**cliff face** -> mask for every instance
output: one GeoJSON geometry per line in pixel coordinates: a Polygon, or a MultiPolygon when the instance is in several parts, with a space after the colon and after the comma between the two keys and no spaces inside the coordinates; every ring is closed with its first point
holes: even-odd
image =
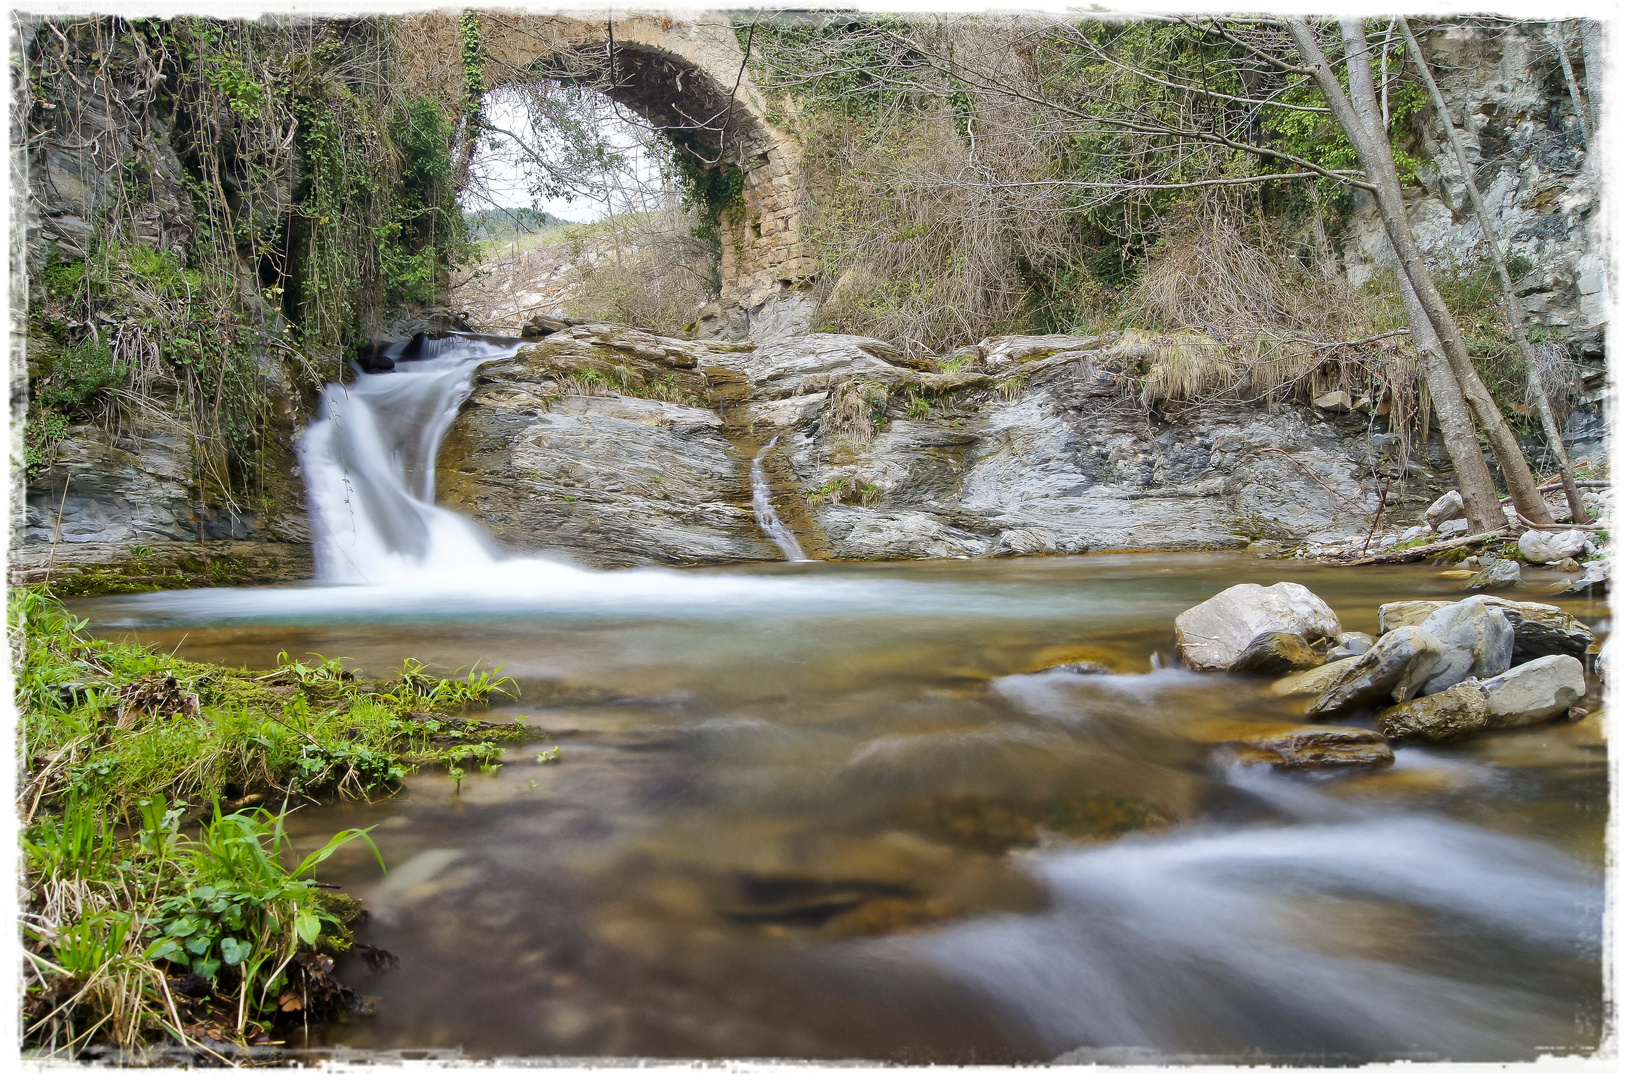
{"type": "Polygon", "coordinates": [[[601,568],[777,558],[752,514],[749,463],[761,451],[774,507],[814,558],[884,559],[1236,547],[1261,539],[1327,541],[1365,532],[1378,508],[1382,477],[1392,480],[1387,513],[1412,516],[1448,486],[1448,468],[1437,445],[1416,446],[1403,458],[1399,438],[1364,413],[1333,409],[1201,406],[1170,412],[1148,412],[1135,397],[1144,354],[1109,337],[1009,337],[981,343],[976,361],[950,373],[910,367],[883,341],[843,335],[800,335],[753,346],[678,341],[620,327],[577,326],[485,367],[441,449],[437,470],[441,501],[472,517],[512,551],[556,551],[601,568]]]}
{"type": "MultiPolygon", "coordinates": [[[[1599,165],[1581,124],[1585,105],[1572,98],[1557,48],[1540,24],[1508,24],[1496,30],[1453,26],[1427,34],[1422,42],[1464,144],[1479,187],[1512,265],[1523,271],[1516,288],[1532,321],[1568,343],[1577,359],[1601,361],[1609,295],[1599,165]]],[[[1420,247],[1445,270],[1476,265],[1486,260],[1485,239],[1465,191],[1459,167],[1436,113],[1430,108],[1420,113],[1415,127],[1425,165],[1417,174],[1423,190],[1411,192],[1410,216],[1420,247]]],[[[1351,222],[1344,257],[1349,275],[1359,285],[1393,260],[1374,203],[1366,196],[1351,222]]],[[[1571,37],[1566,50],[1579,87],[1586,85],[1585,55],[1571,37]]]]}

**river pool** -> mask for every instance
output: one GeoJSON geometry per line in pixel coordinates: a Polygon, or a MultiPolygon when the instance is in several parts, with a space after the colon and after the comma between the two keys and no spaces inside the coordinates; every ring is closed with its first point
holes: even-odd
{"type": "MultiPolygon", "coordinates": [[[[343,656],[367,674],[387,675],[408,655],[439,669],[501,665],[520,693],[486,715],[523,718],[541,732],[493,775],[419,772],[396,798],[299,810],[289,823],[309,845],[346,826],[371,826],[390,873],[354,844],[323,867],[322,877],[366,899],[373,918],[358,936],[400,958],[382,972],[347,958],[338,974],[379,1001],[375,1017],[311,1034],[320,1046],[459,1049],[472,1056],[855,1059],[909,1062],[1240,1060],[1335,1064],[1387,1058],[1490,1060],[1593,1051],[1603,1033],[1602,949],[1608,768],[1600,717],[1399,752],[1391,769],[1330,775],[1286,774],[1234,763],[1224,743],[1297,726],[1298,716],[1256,679],[1186,673],[1173,662],[1174,615],[1236,581],[1300,581],[1330,602],[1347,629],[1375,633],[1380,602],[1461,595],[1430,566],[1326,568],[1228,553],[590,572],[536,560],[501,561],[427,582],[161,593],[77,602],[100,635],[128,632],[193,659],[270,668],[279,650],[343,656]],[[1077,660],[1107,665],[1109,676],[1041,670],[1077,660]]],[[[1601,601],[1562,601],[1602,635],[1609,617],[1601,601]]],[[[1533,586],[1507,597],[1554,602],[1533,586]]]]}

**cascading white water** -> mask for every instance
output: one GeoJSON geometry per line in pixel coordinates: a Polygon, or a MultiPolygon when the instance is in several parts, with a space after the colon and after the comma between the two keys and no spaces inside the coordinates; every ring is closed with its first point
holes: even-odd
{"type": "MultiPolygon", "coordinates": [[[[502,561],[504,589],[525,584],[555,590],[591,573],[552,557],[504,558],[478,526],[458,513],[435,505],[435,461],[439,447],[470,391],[475,370],[485,362],[513,355],[521,343],[512,339],[459,335],[419,341],[416,359],[398,359],[406,346],[393,347],[394,371],[359,375],[350,384],[329,384],[324,390],[320,417],[306,432],[299,446],[312,512],[318,578],[329,584],[385,584],[409,580],[419,589],[439,584],[489,589],[499,578],[487,572],[502,561]]],[[[756,521],[791,562],[810,561],[773,510],[761,457],[775,445],[771,441],[753,461],[750,472],[756,521]]]]}
{"type": "Polygon", "coordinates": [[[495,561],[495,547],[470,520],[434,504],[435,460],[439,446],[471,388],[473,372],[482,363],[514,354],[519,341],[459,336],[421,342],[422,359],[398,360],[394,372],[360,375],[350,384],[329,384],[324,391],[320,418],[308,428],[299,446],[315,528],[315,549],[318,577],[332,583],[382,583],[439,569],[463,572],[495,561]]]}
{"type": "Polygon", "coordinates": [[[775,436],[753,458],[750,470],[753,510],[759,526],[765,535],[777,545],[789,562],[805,562],[812,561],[807,558],[793,533],[779,518],[771,504],[771,490],[766,477],[763,462],[766,455],[776,446],[779,436],[775,436]]]}

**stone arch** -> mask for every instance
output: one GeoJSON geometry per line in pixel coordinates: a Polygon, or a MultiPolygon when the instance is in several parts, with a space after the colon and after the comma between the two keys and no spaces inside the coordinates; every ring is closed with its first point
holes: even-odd
{"type": "Polygon", "coordinates": [[[813,272],[813,260],[802,252],[801,150],[793,138],[767,122],[765,103],[746,70],[746,56],[727,20],[712,13],[675,18],[657,13],[619,15],[539,15],[488,10],[478,15],[486,58],[485,89],[542,77],[594,87],[664,132],[676,144],[707,168],[737,167],[744,172],[740,206],[723,211],[721,223],[721,303],[727,314],[722,321],[739,329],[803,329],[810,307],[802,287],[813,272]]]}

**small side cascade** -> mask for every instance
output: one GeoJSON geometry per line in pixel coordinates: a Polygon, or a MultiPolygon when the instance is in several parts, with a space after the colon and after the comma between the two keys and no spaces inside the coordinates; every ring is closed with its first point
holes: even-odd
{"type": "Polygon", "coordinates": [[[808,562],[813,561],[806,556],[793,533],[779,518],[771,503],[771,490],[766,477],[763,462],[766,455],[776,446],[779,436],[775,436],[753,458],[750,469],[753,510],[759,526],[764,534],[776,544],[789,562],[808,562]]]}

